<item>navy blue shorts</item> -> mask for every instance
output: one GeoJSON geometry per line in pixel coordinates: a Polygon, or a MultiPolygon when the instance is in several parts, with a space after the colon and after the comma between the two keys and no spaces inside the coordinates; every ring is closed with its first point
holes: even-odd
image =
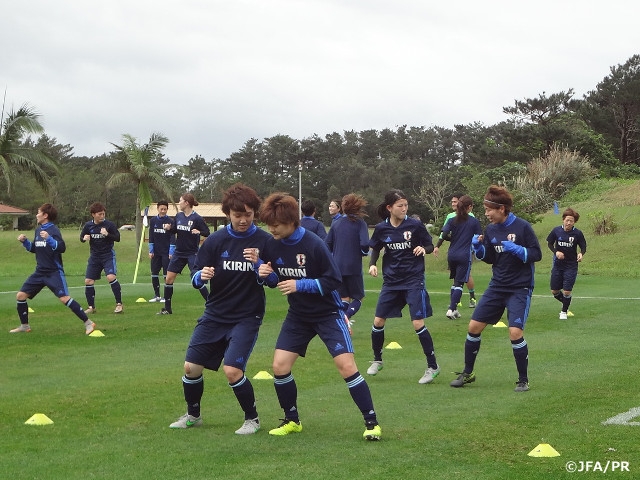
{"type": "Polygon", "coordinates": [[[59,298],[69,295],[65,275],[63,271],[59,271],[45,274],[34,272],[23,284],[20,291],[27,293],[30,298],[34,297],[46,286],[59,298]]]}
{"type": "Polygon", "coordinates": [[[105,275],[116,275],[117,270],[115,253],[114,253],[107,256],[99,257],[92,255],[89,257],[86,271],[85,278],[93,280],[99,280],[101,277],[101,273],[104,269],[105,275]]]}
{"type": "Polygon", "coordinates": [[[162,269],[164,275],[166,275],[170,261],[168,254],[166,255],[160,255],[156,254],[150,259],[151,267],[151,275],[158,275],[161,269],[162,269]]]}
{"type": "Polygon", "coordinates": [[[524,329],[529,313],[533,289],[527,288],[521,288],[513,290],[497,290],[490,286],[482,295],[472,315],[472,319],[484,323],[494,325],[500,320],[505,310],[507,311],[508,326],[524,329]]]}
{"type": "Polygon", "coordinates": [[[313,321],[304,321],[298,318],[294,318],[289,312],[282,325],[276,344],[275,348],[286,351],[296,353],[303,357],[306,355],[308,345],[313,338],[318,335],[325,345],[330,354],[335,357],[341,354],[354,352],[353,346],[346,322],[343,317],[328,317],[324,319],[313,321]]]}
{"type": "Polygon", "coordinates": [[[551,272],[550,283],[550,290],[559,290],[572,291],[577,278],[578,270],[577,265],[575,267],[561,267],[554,265],[551,272]]]}
{"type": "Polygon", "coordinates": [[[453,260],[449,260],[448,263],[450,274],[449,278],[454,280],[455,282],[463,284],[467,283],[470,275],[471,267],[471,260],[459,261],[453,260]]]}
{"type": "Polygon", "coordinates": [[[223,361],[225,365],[237,368],[244,372],[248,361],[258,337],[258,333],[262,322],[254,317],[234,323],[219,322],[214,320],[201,317],[193,331],[185,357],[186,361],[194,364],[201,365],[208,369],[217,371],[223,361]]]}
{"type": "Polygon", "coordinates": [[[392,318],[401,318],[404,306],[409,305],[409,308],[411,320],[421,320],[432,316],[433,313],[428,292],[423,288],[419,288],[407,290],[392,290],[383,288],[377,301],[375,316],[383,319],[392,318]]]}
{"type": "Polygon", "coordinates": [[[341,298],[348,298],[361,300],[365,297],[363,274],[359,275],[350,275],[342,276],[342,281],[341,285],[337,289],[339,294],[341,298]]]}
{"type": "Polygon", "coordinates": [[[194,269],[196,258],[196,253],[187,257],[183,256],[178,257],[175,255],[173,255],[167,267],[167,271],[178,274],[182,273],[184,267],[188,265],[191,276],[195,273],[194,269]]]}

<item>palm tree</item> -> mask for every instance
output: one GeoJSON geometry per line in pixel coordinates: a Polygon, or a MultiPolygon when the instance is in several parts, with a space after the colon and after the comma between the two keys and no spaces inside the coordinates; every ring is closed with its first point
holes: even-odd
{"type": "Polygon", "coordinates": [[[52,189],[51,172],[57,172],[58,168],[55,161],[44,153],[35,149],[31,146],[26,146],[22,141],[24,136],[30,134],[40,134],[45,131],[38,119],[39,115],[34,109],[25,104],[16,111],[12,110],[4,121],[0,120],[0,176],[6,180],[8,194],[11,190],[12,182],[21,172],[31,175],[46,193],[52,189]]]}
{"type": "Polygon", "coordinates": [[[121,146],[112,143],[116,148],[119,154],[104,160],[104,166],[114,172],[105,184],[109,188],[128,182],[137,185],[136,213],[136,233],[138,244],[141,240],[141,233],[142,219],[139,213],[153,202],[151,188],[157,191],[173,202],[171,188],[163,175],[164,171],[157,161],[161,156],[162,150],[169,142],[168,138],[159,133],[153,133],[146,145],[138,145],[136,138],[129,134],[122,134],[123,141],[121,146]]]}

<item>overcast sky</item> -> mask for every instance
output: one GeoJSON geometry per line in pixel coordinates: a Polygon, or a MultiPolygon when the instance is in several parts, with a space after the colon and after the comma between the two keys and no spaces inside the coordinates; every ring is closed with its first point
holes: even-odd
{"type": "Polygon", "coordinates": [[[281,133],[298,139],[348,130],[395,128],[402,125],[451,127],[476,121],[490,125],[506,119],[501,108],[522,99],[574,89],[579,99],[610,73],[610,67],[621,64],[640,51],[640,3],[635,1],[549,0],[466,0],[450,1],[420,0],[102,0],[26,0],[4,2],[0,10],[0,89],[6,89],[6,110],[27,103],[39,112],[48,135],[73,147],[76,155],[94,156],[114,150],[110,142],[119,144],[123,133],[129,133],[145,144],[152,132],[160,132],[171,140],[165,152],[172,162],[184,163],[196,155],[225,159],[251,138],[264,139],[281,133]]]}

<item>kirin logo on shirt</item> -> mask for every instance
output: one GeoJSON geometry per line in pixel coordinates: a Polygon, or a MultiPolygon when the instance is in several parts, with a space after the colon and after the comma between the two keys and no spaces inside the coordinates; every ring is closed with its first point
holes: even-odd
{"type": "Polygon", "coordinates": [[[297,254],[296,257],[296,261],[299,266],[305,266],[306,264],[306,255],[304,254],[297,254]]]}

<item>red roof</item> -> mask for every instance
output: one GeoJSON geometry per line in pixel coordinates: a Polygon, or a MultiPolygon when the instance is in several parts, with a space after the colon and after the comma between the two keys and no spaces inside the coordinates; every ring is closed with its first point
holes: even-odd
{"type": "Polygon", "coordinates": [[[29,214],[30,212],[13,206],[0,203],[0,214],[17,215],[22,215],[29,214]]]}

